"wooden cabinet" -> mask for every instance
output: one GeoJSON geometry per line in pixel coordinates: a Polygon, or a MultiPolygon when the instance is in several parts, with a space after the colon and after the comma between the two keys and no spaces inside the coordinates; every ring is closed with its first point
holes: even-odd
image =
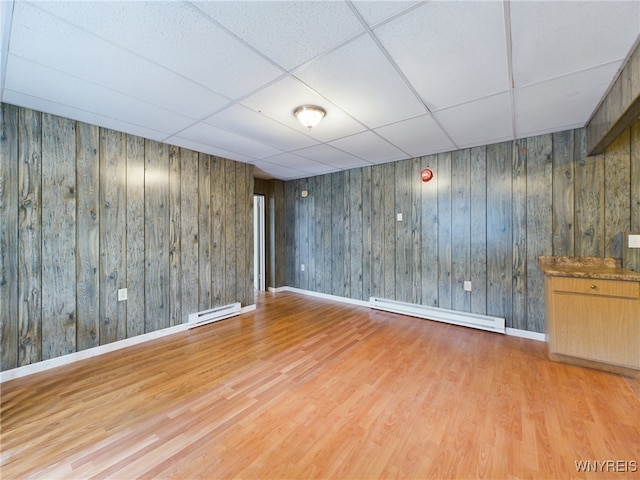
{"type": "Polygon", "coordinates": [[[545,282],[547,337],[549,353],[551,359],[598,368],[619,373],[633,373],[640,368],[640,281],[629,281],[567,277],[545,275],[545,282]]]}

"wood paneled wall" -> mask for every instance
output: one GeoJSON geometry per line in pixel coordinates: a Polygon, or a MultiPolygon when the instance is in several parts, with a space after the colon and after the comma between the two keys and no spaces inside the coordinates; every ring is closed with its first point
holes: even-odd
{"type": "Polygon", "coordinates": [[[625,130],[640,116],[640,40],[636,40],[635,46],[621,69],[593,114],[587,125],[587,151],[592,154],[601,153],[625,130]]]}
{"type": "Polygon", "coordinates": [[[602,155],[587,157],[584,128],[346,171],[286,182],[286,284],[293,287],[362,300],[373,296],[505,317],[510,328],[544,332],[543,277],[537,265],[538,255],[564,255],[621,257],[621,232],[640,230],[640,120],[624,133],[602,155]],[[427,166],[435,172],[433,181],[422,183],[419,172],[427,166]],[[472,281],[472,292],[463,291],[464,280],[472,281]],[[309,190],[308,198],[300,197],[301,190],[309,190]],[[403,221],[396,221],[397,213],[403,213],[403,221]]]}
{"type": "Polygon", "coordinates": [[[2,371],[187,322],[188,313],[237,301],[244,305],[253,304],[253,187],[252,166],[21,108],[2,103],[2,123],[0,131],[0,340],[2,371]],[[117,289],[128,288],[128,301],[117,302],[117,289]]]}

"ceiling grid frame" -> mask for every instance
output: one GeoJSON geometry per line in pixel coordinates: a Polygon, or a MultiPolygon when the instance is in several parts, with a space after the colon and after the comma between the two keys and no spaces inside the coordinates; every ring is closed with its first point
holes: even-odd
{"type": "Polygon", "coordinates": [[[356,0],[306,2],[299,0],[269,3],[243,1],[211,3],[198,1],[95,3],[96,8],[70,1],[4,0],[0,6],[0,99],[9,103],[255,165],[257,176],[285,180],[416,157],[585,126],[640,36],[640,0],[575,0],[571,2],[532,2],[521,0],[452,1],[448,0],[383,2],[356,0]],[[317,104],[327,110],[327,117],[310,131],[298,124],[292,110],[303,104],[317,104]],[[319,24],[331,27],[314,31],[308,40],[296,35],[319,24]],[[73,57],[61,47],[69,40],[80,46],[73,57]],[[60,38],[55,22],[63,22],[71,39],[60,38]],[[34,7],[42,14],[30,19],[34,7]]]}

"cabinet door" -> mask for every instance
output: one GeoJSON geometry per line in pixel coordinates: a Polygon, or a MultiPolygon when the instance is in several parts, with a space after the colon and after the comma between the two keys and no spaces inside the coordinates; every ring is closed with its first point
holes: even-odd
{"type": "Polygon", "coordinates": [[[554,333],[553,352],[576,357],[627,366],[640,367],[640,301],[632,299],[580,294],[555,291],[553,295],[554,314],[556,319],[554,333]]]}

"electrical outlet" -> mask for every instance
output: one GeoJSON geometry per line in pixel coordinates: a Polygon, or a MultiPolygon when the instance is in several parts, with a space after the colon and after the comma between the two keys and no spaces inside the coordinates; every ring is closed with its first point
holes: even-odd
{"type": "Polygon", "coordinates": [[[126,288],[124,288],[118,290],[118,301],[126,301],[128,297],[126,288]]]}
{"type": "Polygon", "coordinates": [[[301,271],[305,271],[305,264],[301,264],[301,271]]]}
{"type": "Polygon", "coordinates": [[[628,235],[628,247],[631,248],[640,248],[640,234],[632,234],[628,235]]]}
{"type": "Polygon", "coordinates": [[[401,213],[397,213],[397,221],[403,221],[403,214],[401,213]]]}
{"type": "Polygon", "coordinates": [[[472,291],[472,282],[470,281],[464,281],[464,290],[467,291],[472,291]]]}

